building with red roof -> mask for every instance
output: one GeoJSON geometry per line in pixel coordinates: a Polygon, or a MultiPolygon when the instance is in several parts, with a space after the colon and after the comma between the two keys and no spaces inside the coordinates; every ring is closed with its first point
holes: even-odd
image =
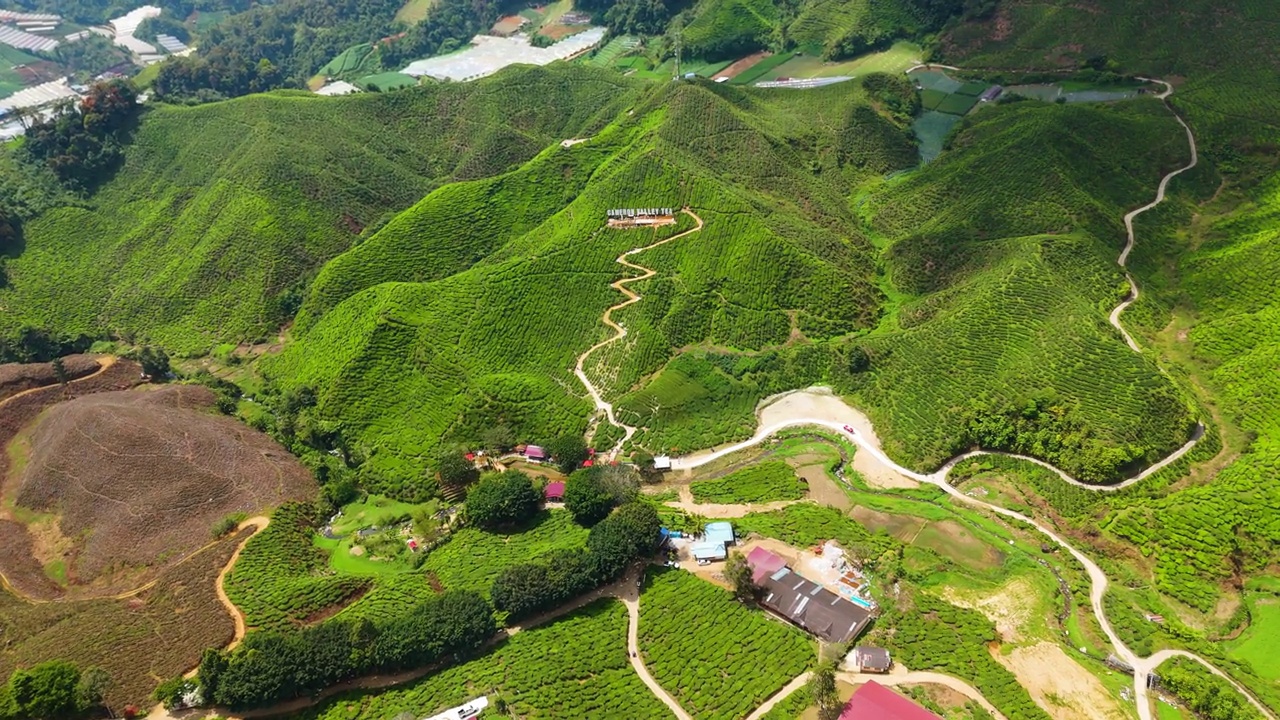
{"type": "Polygon", "coordinates": [[[548,484],[545,489],[545,498],[549,501],[562,501],[565,490],[565,483],[561,481],[556,481],[548,484]]]}
{"type": "Polygon", "coordinates": [[[530,460],[545,460],[548,456],[545,450],[539,446],[531,445],[527,445],[523,451],[526,458],[530,460]]]}
{"type": "Polygon", "coordinates": [[[942,720],[937,716],[908,699],[871,680],[860,686],[844,707],[838,720],[942,720]]]}
{"type": "Polygon", "coordinates": [[[787,563],[784,559],[763,547],[754,547],[747,556],[746,561],[752,572],[752,581],[754,585],[761,586],[766,578],[785,567],[787,563]]]}

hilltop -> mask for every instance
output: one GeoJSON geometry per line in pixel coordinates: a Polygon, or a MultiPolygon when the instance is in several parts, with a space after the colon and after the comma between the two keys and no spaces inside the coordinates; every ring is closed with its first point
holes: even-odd
{"type": "Polygon", "coordinates": [[[56,206],[25,222],[22,251],[4,262],[6,282],[0,285],[0,335],[13,338],[23,326],[41,328],[60,338],[119,336],[159,343],[179,352],[203,353],[219,343],[238,343],[272,336],[296,312],[306,281],[328,260],[346,250],[394,214],[443,184],[493,175],[525,161],[561,138],[591,133],[624,102],[629,84],[614,73],[555,68],[533,70],[483,85],[443,85],[402,93],[329,99],[298,93],[265,94],[195,107],[162,106],[149,110],[132,138],[123,166],[88,201],[56,206]],[[513,112],[513,98],[526,93],[542,100],[513,112]]]}

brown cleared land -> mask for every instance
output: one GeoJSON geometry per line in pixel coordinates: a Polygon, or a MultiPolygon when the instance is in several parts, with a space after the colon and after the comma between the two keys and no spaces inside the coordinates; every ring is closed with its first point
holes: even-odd
{"type": "MultiPolygon", "coordinates": [[[[18,593],[47,600],[58,587],[35,576],[55,566],[65,570],[65,595],[72,597],[102,597],[129,593],[154,581],[163,569],[175,566],[210,544],[213,525],[229,515],[264,510],[288,500],[307,500],[315,494],[315,485],[308,471],[272,439],[233,419],[213,413],[214,393],[200,386],[172,385],[148,391],[126,390],[87,395],[49,407],[27,433],[30,454],[17,478],[9,478],[4,498],[11,519],[21,522],[28,539],[25,560],[20,550],[0,552],[0,569],[18,593]]],[[[7,523],[0,531],[12,538],[15,523],[7,523]]]]}
{"type": "Polygon", "coordinates": [[[745,57],[738,60],[714,75],[713,79],[725,78],[731,79],[773,54],[767,51],[761,51],[745,57]]]}
{"type": "MultiPolygon", "coordinates": [[[[10,363],[0,365],[0,400],[4,400],[17,394],[30,389],[52,385],[58,383],[60,379],[52,363],[34,363],[28,364],[10,363]]],[[[101,369],[97,357],[87,355],[74,355],[61,358],[66,380],[78,379],[101,369]]]]}
{"type": "Polygon", "coordinates": [[[67,659],[83,667],[101,667],[111,675],[113,681],[106,700],[117,709],[128,703],[148,707],[147,699],[159,680],[177,676],[196,666],[204,647],[221,647],[233,639],[234,623],[214,592],[215,580],[233,552],[250,534],[248,529],[223,539],[203,553],[160,574],[154,586],[131,598],[32,603],[0,591],[0,676],[7,677],[14,669],[53,659],[67,659]]]}

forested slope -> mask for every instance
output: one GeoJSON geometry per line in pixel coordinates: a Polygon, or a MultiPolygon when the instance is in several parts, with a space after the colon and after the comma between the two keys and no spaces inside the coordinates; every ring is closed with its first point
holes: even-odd
{"type": "Polygon", "coordinates": [[[177,351],[203,351],[220,342],[236,342],[272,334],[298,309],[300,283],[331,257],[349,248],[363,229],[408,206],[442,183],[491,176],[527,160],[561,138],[588,133],[617,112],[628,87],[626,80],[605,71],[557,68],[506,75],[482,84],[432,86],[406,93],[327,98],[296,94],[261,95],[192,108],[164,107],[150,111],[140,124],[120,170],[85,205],[49,209],[25,225],[25,248],[5,264],[7,284],[0,289],[0,333],[10,337],[23,325],[49,329],[58,336],[98,336],[111,332],[160,343],[177,351]],[[514,103],[515,97],[538,96],[540,103],[514,103]]]}

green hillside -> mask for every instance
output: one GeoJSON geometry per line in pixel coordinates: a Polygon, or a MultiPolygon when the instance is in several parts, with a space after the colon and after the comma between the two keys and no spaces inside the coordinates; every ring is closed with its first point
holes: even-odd
{"type": "Polygon", "coordinates": [[[351,247],[363,229],[414,203],[430,190],[451,181],[487,177],[525,161],[559,139],[589,133],[625,101],[627,81],[606,71],[558,68],[509,73],[480,84],[438,85],[395,94],[326,98],[290,93],[256,96],[193,108],[163,107],[147,112],[118,174],[84,204],[55,208],[26,223],[24,251],[6,262],[7,285],[0,289],[0,334],[10,335],[26,324],[65,336],[117,334],[154,341],[181,352],[200,352],[215,345],[272,335],[296,310],[302,282],[330,258],[351,247]],[[513,97],[532,92],[547,101],[513,110],[513,97]]]}
{"type": "Polygon", "coordinates": [[[1064,0],[1022,0],[1004,3],[985,21],[959,24],[943,37],[939,54],[947,61],[970,67],[1045,69],[1073,67],[1094,57],[1112,61],[1114,69],[1174,79],[1180,86],[1174,100],[1177,106],[1189,114],[1201,132],[1255,142],[1280,136],[1280,78],[1275,65],[1276,38],[1280,36],[1280,6],[1268,0],[1241,0],[1227,8],[1213,0],[1190,0],[1173,4],[1159,0],[1108,0],[1090,5],[1064,0]]]}
{"type": "MultiPolygon", "coordinates": [[[[751,350],[786,341],[794,321],[816,340],[870,327],[879,310],[870,245],[857,231],[842,195],[864,170],[839,166],[837,133],[861,99],[856,93],[771,94],[684,83],[654,87],[647,100],[588,141],[566,148],[554,145],[519,169],[496,179],[439,189],[323,271],[299,319],[296,341],[278,357],[263,360],[262,369],[285,386],[309,385],[319,392],[318,416],[341,422],[348,433],[373,449],[365,474],[393,486],[419,474],[432,450],[441,440],[476,441],[485,428],[504,423],[528,441],[584,430],[591,409],[571,371],[577,355],[606,334],[599,315],[621,297],[608,284],[619,276],[618,253],[654,241],[652,232],[603,229],[609,207],[690,206],[706,222],[703,231],[644,256],[662,277],[639,289],[649,300],[619,318],[631,329],[627,342],[595,355],[587,369],[609,393],[621,392],[662,366],[677,348],[704,342],[751,350]],[[823,130],[813,148],[793,149],[787,140],[815,120],[823,130]]],[[[665,234],[688,229],[686,219],[665,234]]]]}

